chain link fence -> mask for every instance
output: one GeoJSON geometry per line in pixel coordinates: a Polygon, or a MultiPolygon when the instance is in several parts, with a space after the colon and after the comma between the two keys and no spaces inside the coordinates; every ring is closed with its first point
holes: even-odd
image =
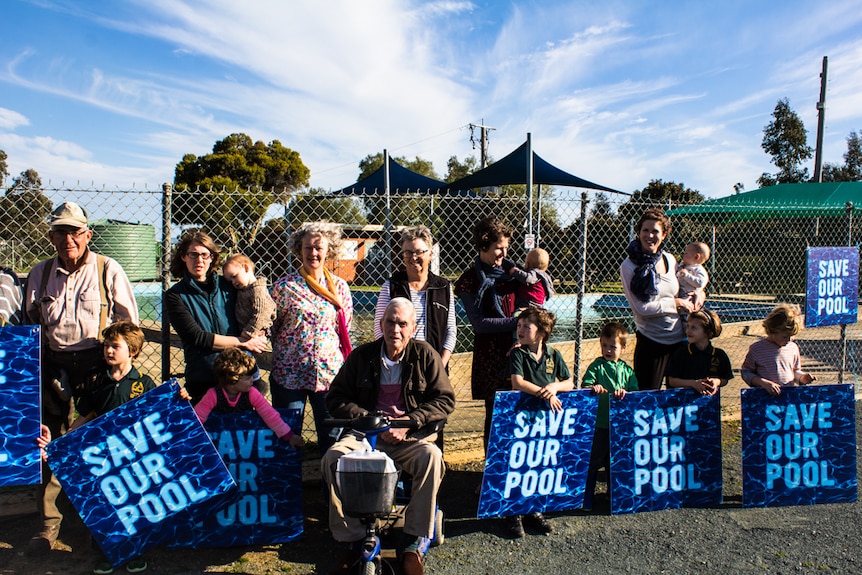
{"type": "MultiPolygon", "coordinates": [[[[437,241],[431,270],[453,281],[473,264],[472,227],[484,215],[496,215],[514,229],[509,258],[522,263],[529,243],[545,248],[550,254],[549,274],[555,279],[556,295],[547,304],[559,317],[552,340],[579,377],[598,353],[597,335],[603,322],[618,319],[634,329],[631,313],[622,293],[618,270],[635,221],[650,204],[627,197],[568,190],[538,190],[530,205],[523,195],[507,190],[483,190],[474,197],[409,194],[343,196],[275,193],[258,190],[172,190],[169,184],[155,190],[44,189],[9,192],[0,199],[0,263],[24,276],[35,263],[54,254],[47,240],[47,218],[52,206],[62,201],[75,201],[89,211],[93,232],[92,248],[121,262],[134,285],[147,342],[138,363],[141,370],[158,380],[182,375],[184,367],[180,340],[162,321],[161,293],[175,281],[166,275],[171,249],[184,229],[199,227],[211,234],[226,252],[243,252],[257,263],[258,273],[274,281],[297,266],[288,246],[289,233],[304,221],[328,220],[343,224],[345,243],[340,259],[328,264],[351,285],[355,311],[350,337],[355,345],[372,340],[374,308],[380,286],[399,265],[399,228],[409,225],[427,224],[437,241]]],[[[713,251],[706,266],[711,276],[707,305],[719,314],[726,329],[714,343],[729,354],[737,375],[748,346],[763,334],[760,322],[778,301],[804,305],[807,246],[858,246],[862,230],[854,209],[825,215],[814,208],[787,213],[780,202],[772,205],[748,205],[733,214],[715,214],[669,205],[658,206],[670,212],[673,228],[665,248],[679,257],[688,241],[704,241],[713,251]]],[[[450,365],[450,375],[458,397],[457,408],[447,427],[446,453],[481,449],[483,407],[469,396],[473,330],[458,302],[458,343],[450,365]]],[[[805,329],[795,338],[803,352],[803,367],[827,384],[842,381],[858,384],[861,367],[857,362],[858,328],[855,326],[805,329]]],[[[723,391],[722,406],[730,417],[738,407],[738,391],[731,387],[723,391]]],[[[272,358],[267,352],[259,358],[265,377],[272,358]]],[[[623,358],[631,362],[634,337],[623,358]]],[[[303,432],[313,435],[313,425],[307,420],[303,432]]]]}

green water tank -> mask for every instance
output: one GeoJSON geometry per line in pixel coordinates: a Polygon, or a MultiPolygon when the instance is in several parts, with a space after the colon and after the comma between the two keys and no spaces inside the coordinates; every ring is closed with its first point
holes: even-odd
{"type": "Polygon", "coordinates": [[[90,247],[96,252],[112,258],[121,264],[130,281],[134,282],[139,281],[156,280],[159,276],[158,269],[158,247],[155,237],[155,227],[149,224],[131,223],[108,219],[92,221],[90,226],[93,231],[90,247]]]}

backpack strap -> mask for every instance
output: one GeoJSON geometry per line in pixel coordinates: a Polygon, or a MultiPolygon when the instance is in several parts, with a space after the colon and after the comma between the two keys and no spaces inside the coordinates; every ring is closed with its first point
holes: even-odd
{"type": "MultiPolygon", "coordinates": [[[[41,299],[45,297],[45,294],[50,276],[50,272],[52,265],[50,262],[45,265],[41,279],[41,284],[37,300],[41,301],[41,299]]],[[[54,258],[58,267],[59,267],[59,257],[54,258]]]]}
{"type": "Polygon", "coordinates": [[[98,340],[102,342],[102,332],[107,326],[109,306],[107,295],[107,280],[106,257],[101,254],[97,254],[97,269],[100,280],[99,286],[100,296],[100,316],[99,323],[98,340]]]}

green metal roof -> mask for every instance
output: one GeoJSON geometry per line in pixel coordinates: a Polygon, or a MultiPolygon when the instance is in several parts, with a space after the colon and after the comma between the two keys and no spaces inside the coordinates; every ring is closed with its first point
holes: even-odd
{"type": "Polygon", "coordinates": [[[701,216],[711,221],[722,222],[764,219],[777,217],[839,217],[845,215],[849,201],[855,209],[862,209],[862,182],[826,182],[818,183],[781,184],[725,197],[708,200],[699,204],[677,207],[667,211],[667,215],[672,216],[678,215],[701,216]]]}

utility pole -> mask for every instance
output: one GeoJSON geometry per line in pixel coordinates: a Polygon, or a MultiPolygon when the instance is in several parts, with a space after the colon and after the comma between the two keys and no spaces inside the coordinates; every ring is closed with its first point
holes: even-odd
{"type": "Polygon", "coordinates": [[[817,104],[818,116],[818,123],[815,156],[815,162],[813,180],[816,182],[822,182],[822,152],[825,118],[825,109],[826,93],[827,77],[828,57],[824,56],[822,63],[821,83],[820,98],[817,104]]]}
{"type": "Polygon", "coordinates": [[[492,127],[484,125],[484,119],[482,119],[482,124],[477,125],[470,123],[469,126],[471,133],[470,140],[475,150],[476,146],[475,129],[480,128],[480,133],[479,143],[480,149],[480,169],[484,169],[488,164],[488,157],[487,153],[488,145],[488,131],[496,129],[492,127]]]}

